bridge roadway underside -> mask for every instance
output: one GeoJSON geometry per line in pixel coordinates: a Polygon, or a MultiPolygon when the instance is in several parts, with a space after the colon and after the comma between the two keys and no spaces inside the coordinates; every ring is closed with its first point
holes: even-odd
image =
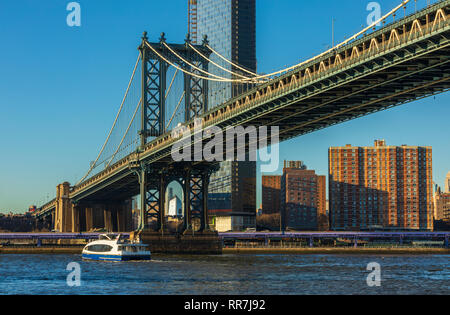
{"type": "MultiPolygon", "coordinates": [[[[93,186],[82,195],[73,199],[83,204],[93,204],[102,203],[106,200],[110,203],[119,203],[136,196],[140,194],[140,180],[135,168],[124,168],[109,179],[104,181],[98,185],[93,186]]],[[[172,180],[182,180],[180,171],[187,167],[199,169],[204,169],[206,164],[202,162],[182,162],[176,163],[170,158],[166,158],[156,162],[152,163],[147,174],[147,182],[151,181],[153,176],[158,175],[164,170],[166,175],[166,180],[165,185],[170,184],[172,180]]],[[[214,167],[209,164],[205,167],[209,168],[214,167]]],[[[217,163],[214,164],[217,168],[217,163]]]]}
{"type": "Polygon", "coordinates": [[[234,119],[247,121],[243,125],[263,126],[280,126],[280,140],[283,141],[337,124],[419,99],[446,91],[450,86],[449,78],[450,74],[450,46],[446,39],[445,44],[426,53],[424,47],[431,43],[422,43],[415,47],[409,47],[404,50],[382,56],[342,72],[321,82],[284,96],[273,102],[253,110],[246,115],[234,119]],[[410,54],[410,58],[404,59],[410,54]]]}
{"type": "Polygon", "coordinates": [[[139,179],[136,173],[128,169],[117,175],[110,181],[105,182],[103,185],[96,186],[93,190],[91,190],[89,195],[82,199],[82,203],[93,204],[100,203],[106,200],[111,203],[120,202],[131,198],[140,194],[140,188],[139,179]]]}

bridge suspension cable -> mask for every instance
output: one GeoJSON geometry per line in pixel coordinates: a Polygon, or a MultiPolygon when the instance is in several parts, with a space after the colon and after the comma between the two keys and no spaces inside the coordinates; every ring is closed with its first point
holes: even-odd
{"type": "Polygon", "coordinates": [[[175,116],[180,105],[182,101],[185,96],[186,92],[184,91],[183,90],[182,96],[181,96],[177,105],[168,123],[166,128],[167,130],[170,126],[175,116]]]}
{"type": "Polygon", "coordinates": [[[179,70],[177,68],[174,74],[168,89],[165,95],[166,100],[171,90],[173,84],[175,80],[177,74],[179,70]]]}
{"type": "Polygon", "coordinates": [[[139,108],[140,108],[142,102],[142,98],[141,98],[138,103],[135,110],[131,120],[120,142],[117,148],[113,154],[107,165],[106,164],[105,168],[109,167],[112,162],[119,151],[130,129],[135,118],[139,108]]]}
{"type": "MultiPolygon", "coordinates": [[[[412,0],[403,0],[401,4],[400,4],[388,13],[359,32],[347,39],[324,52],[318,55],[307,60],[297,64],[278,71],[263,75],[257,75],[251,79],[257,80],[269,78],[289,71],[299,67],[317,58],[319,58],[341,47],[362,35],[375,26],[380,23],[385,21],[388,17],[395,14],[399,9],[404,8],[412,0]]],[[[222,59],[236,67],[240,69],[249,73],[255,74],[233,63],[221,55],[211,47],[208,44],[207,46],[210,50],[222,59]]]]}
{"type": "Polygon", "coordinates": [[[116,125],[121,112],[122,112],[123,107],[129,91],[137,69],[141,56],[139,55],[136,62],[128,85],[124,96],[112,126],[104,143],[95,161],[93,162],[88,171],[79,181],[76,185],[80,184],[83,180],[87,178],[92,171],[96,166],[98,161],[102,154],[107,144],[116,125]]]}
{"type": "MultiPolygon", "coordinates": [[[[211,46],[207,45],[208,50],[209,49],[216,55],[221,59],[233,66],[243,71],[256,77],[258,77],[258,74],[250,71],[235,63],[234,63],[223,56],[212,48],[211,46]]],[[[193,49],[192,45],[191,46],[193,49]]],[[[198,53],[200,54],[199,51],[198,53]]],[[[210,62],[212,62],[211,60],[210,62]]]]}
{"type": "Polygon", "coordinates": [[[189,75],[197,78],[206,80],[210,81],[221,82],[242,83],[249,83],[249,81],[230,79],[222,78],[224,79],[217,79],[203,76],[189,71],[181,67],[170,61],[155,49],[147,42],[146,43],[146,44],[157,56],[170,65],[179,70],[189,75]]]}
{"type": "Polygon", "coordinates": [[[164,42],[163,45],[174,55],[186,64],[198,71],[210,76],[220,79],[224,81],[236,82],[243,83],[248,83],[248,80],[253,80],[251,79],[242,80],[240,79],[236,80],[230,79],[224,77],[218,76],[200,68],[191,63],[185,59],[177,53],[168,45],[164,42]]]}
{"type": "MultiPolygon", "coordinates": [[[[229,70],[223,67],[210,59],[203,54],[191,44],[188,45],[195,51],[195,52],[206,60],[210,63],[223,70],[231,74],[242,78],[246,80],[251,80],[254,79],[243,75],[229,70]]],[[[237,68],[241,69],[252,74],[253,75],[258,75],[256,74],[246,70],[238,65],[235,64],[231,62],[221,55],[216,52],[208,45],[207,46],[208,48],[222,59],[229,63],[237,68]]]]}

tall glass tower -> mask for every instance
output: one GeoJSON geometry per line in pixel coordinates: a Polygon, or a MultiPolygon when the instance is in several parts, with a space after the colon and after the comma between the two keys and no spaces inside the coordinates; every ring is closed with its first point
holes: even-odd
{"type": "MultiPolygon", "coordinates": [[[[256,0],[189,0],[189,30],[193,42],[200,44],[204,35],[208,36],[209,45],[220,54],[229,60],[251,71],[256,73],[256,0]]],[[[256,214],[256,162],[243,162],[227,161],[221,163],[220,169],[211,177],[208,202],[211,224],[219,231],[226,231],[231,230],[236,231],[255,226],[256,214]]],[[[245,91],[249,86],[241,84],[218,82],[208,82],[208,107],[212,108],[223,103],[245,91]]],[[[242,73],[242,71],[225,63],[217,55],[211,54],[211,60],[229,70],[235,73],[242,73]]],[[[231,74],[210,64],[210,72],[223,77],[232,78],[231,74]]]]}

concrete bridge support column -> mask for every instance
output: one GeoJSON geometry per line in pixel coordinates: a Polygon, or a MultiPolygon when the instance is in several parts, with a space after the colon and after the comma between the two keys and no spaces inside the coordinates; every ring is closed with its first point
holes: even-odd
{"type": "Polygon", "coordinates": [[[118,212],[118,223],[119,231],[122,232],[128,232],[130,231],[127,226],[127,222],[126,211],[125,207],[123,206],[120,212],[118,212]]]}
{"type": "Polygon", "coordinates": [[[132,231],[133,230],[132,221],[132,199],[130,199],[126,201],[124,205],[124,217],[125,231],[128,232],[132,231]]]}
{"type": "Polygon", "coordinates": [[[132,200],[128,200],[118,205],[114,208],[116,208],[117,224],[117,232],[128,232],[132,231],[132,200]]]}
{"type": "Polygon", "coordinates": [[[97,205],[92,205],[92,229],[96,230],[95,229],[100,227],[103,226],[102,222],[101,222],[103,219],[103,213],[98,209],[97,205]]]}
{"type": "Polygon", "coordinates": [[[111,232],[113,231],[112,218],[111,210],[106,208],[103,209],[104,217],[104,227],[106,231],[111,232]]]}
{"type": "Polygon", "coordinates": [[[52,211],[51,218],[51,225],[50,230],[56,229],[55,228],[55,214],[56,216],[55,212],[57,211],[52,211]]]}
{"type": "Polygon", "coordinates": [[[87,208],[85,209],[86,225],[86,232],[92,231],[94,227],[93,212],[93,208],[87,208]]]}
{"type": "Polygon", "coordinates": [[[82,208],[78,205],[73,205],[72,207],[72,211],[71,216],[72,222],[71,226],[72,228],[71,232],[73,233],[77,233],[80,232],[80,216],[82,208]]]}
{"type": "Polygon", "coordinates": [[[123,205],[119,205],[121,206],[118,206],[116,211],[117,215],[117,232],[126,232],[125,212],[125,206],[123,205]]]}

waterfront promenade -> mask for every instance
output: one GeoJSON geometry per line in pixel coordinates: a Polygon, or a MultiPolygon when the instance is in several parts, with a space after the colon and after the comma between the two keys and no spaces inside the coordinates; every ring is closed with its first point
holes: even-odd
{"type": "MultiPolygon", "coordinates": [[[[381,254],[385,255],[392,254],[411,254],[415,255],[438,254],[450,254],[448,243],[450,232],[292,232],[286,233],[272,232],[268,233],[257,232],[255,233],[218,233],[222,243],[222,254],[381,254]]],[[[89,240],[97,239],[101,233],[0,233],[0,254],[80,254],[82,249],[89,240]]],[[[119,233],[128,238],[130,233],[119,233]]]]}
{"type": "MultiPolygon", "coordinates": [[[[335,255],[396,255],[450,255],[450,249],[445,248],[427,247],[365,247],[354,248],[350,247],[318,247],[314,248],[302,247],[257,247],[241,247],[237,248],[222,248],[222,254],[239,254],[243,255],[278,254],[285,255],[289,254],[314,255],[322,255],[326,254],[335,255]]],[[[23,246],[0,247],[0,254],[34,254],[38,255],[49,254],[81,254],[83,246],[70,246],[56,245],[54,246],[33,247],[23,246]]]]}

